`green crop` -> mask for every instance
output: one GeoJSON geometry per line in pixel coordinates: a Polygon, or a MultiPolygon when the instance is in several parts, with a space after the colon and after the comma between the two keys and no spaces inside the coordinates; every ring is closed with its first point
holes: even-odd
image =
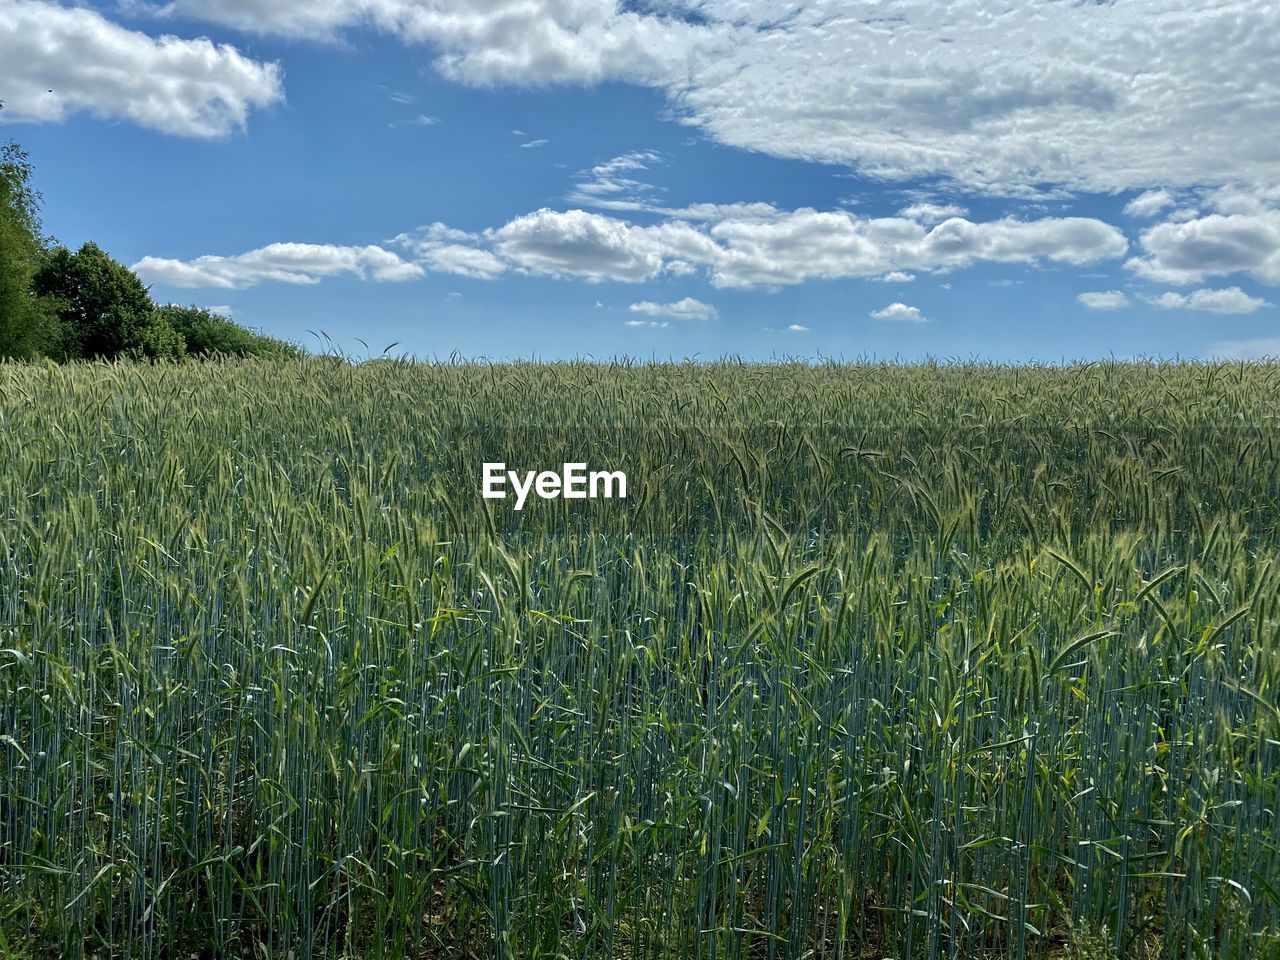
{"type": "Polygon", "coordinates": [[[1069,366],[420,364],[314,358],[165,365],[0,366],[0,958],[616,958],[620,960],[861,958],[1276,957],[1280,947],[1280,367],[1248,364],[1100,364],[1069,366]],[[554,470],[568,460],[628,473],[627,500],[483,501],[480,466],[491,460],[554,470]]]}

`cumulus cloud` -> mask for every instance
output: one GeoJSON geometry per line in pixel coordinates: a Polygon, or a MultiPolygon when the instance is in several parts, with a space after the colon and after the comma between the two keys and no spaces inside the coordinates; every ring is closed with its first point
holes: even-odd
{"type": "Polygon", "coordinates": [[[1101,221],[1082,218],[1048,218],[1024,222],[1011,218],[977,223],[954,217],[931,228],[904,218],[860,218],[846,211],[801,209],[766,218],[730,219],[714,224],[708,233],[725,248],[712,267],[712,282],[725,287],[784,285],[815,278],[871,277],[899,270],[952,270],[978,262],[1027,263],[1046,260],[1079,265],[1122,256],[1129,246],[1122,233],[1101,221]]]}
{"type": "Polygon", "coordinates": [[[1127,215],[1138,218],[1147,218],[1152,217],[1175,204],[1175,199],[1169,191],[1164,189],[1147,190],[1126,204],[1123,212],[1127,215]]]}
{"type": "Polygon", "coordinates": [[[151,11],[160,17],[175,16],[192,18],[233,27],[243,31],[311,39],[333,39],[340,28],[357,23],[368,18],[375,4],[361,0],[215,0],[176,0],[168,3],[152,5],[151,11]]]}
{"type": "Polygon", "coordinates": [[[412,232],[398,235],[388,242],[409,252],[417,263],[427,270],[477,279],[492,279],[508,270],[506,263],[489,251],[477,245],[482,239],[480,235],[457,229],[440,222],[436,222],[412,232]]]}
{"type": "Polygon", "coordinates": [[[660,303],[649,301],[642,301],[629,305],[630,312],[656,317],[667,317],[686,320],[704,320],[713,319],[718,316],[718,312],[714,306],[690,297],[686,297],[678,301],[667,303],[660,303]]]}
{"type": "Polygon", "coordinates": [[[477,279],[491,279],[506,271],[507,267],[505,263],[489,251],[462,244],[434,244],[421,246],[418,250],[418,254],[424,267],[434,272],[445,273],[477,279]]]}
{"type": "Polygon", "coordinates": [[[512,220],[492,233],[495,249],[500,256],[517,267],[535,273],[577,277],[591,281],[614,280],[637,282],[656,276],[664,267],[664,253],[657,244],[647,241],[645,231],[613,218],[580,210],[558,212],[544,208],[512,220]]]}
{"type": "Polygon", "coordinates": [[[197,18],[257,33],[323,40],[335,39],[347,28],[369,25],[398,37],[405,43],[427,45],[435,55],[435,66],[448,77],[476,85],[574,83],[617,79],[662,87],[706,47],[725,47],[729,40],[722,30],[696,26],[676,17],[620,9],[618,0],[399,0],[256,0],[174,0],[151,8],[161,14],[197,18]]]}
{"type": "Polygon", "coordinates": [[[311,285],[324,278],[347,274],[380,282],[393,282],[415,279],[422,276],[424,271],[420,265],[402,260],[398,255],[379,246],[346,246],[300,243],[275,243],[235,256],[204,256],[188,261],[147,256],[130,268],[145,280],[177,287],[238,289],[267,281],[311,285]]]}
{"type": "Polygon", "coordinates": [[[247,58],[230,45],[166,36],[156,38],[119,26],[91,9],[65,6],[42,0],[0,0],[0,87],[8,113],[29,121],[59,121],[80,110],[106,118],[122,118],[165,133],[207,138],[224,136],[244,127],[249,112],[283,100],[279,66],[247,58]]]}
{"type": "Polygon", "coordinates": [[[487,234],[497,254],[515,266],[531,272],[598,280],[642,281],[665,272],[683,276],[703,267],[716,287],[737,288],[793,285],[809,280],[880,276],[897,270],[951,270],[977,262],[1030,263],[1045,260],[1079,265],[1122,256],[1129,246],[1122,233],[1101,221],[1082,218],[1049,218],[1025,222],[1009,218],[979,223],[953,218],[931,228],[905,218],[860,218],[846,211],[782,210],[752,205],[748,211],[729,209],[701,224],[673,218],[648,227],[582,209],[558,212],[546,208],[520,217],[487,234]]]}
{"type": "Polygon", "coordinates": [[[1280,183],[1244,188],[1237,185],[1230,185],[1204,191],[1203,201],[1216,212],[1224,214],[1260,214],[1280,208],[1280,183]]]}
{"type": "Polygon", "coordinates": [[[1172,284],[1198,283],[1211,276],[1245,273],[1262,283],[1280,285],[1280,210],[1265,210],[1255,213],[1213,214],[1180,222],[1168,221],[1144,231],[1139,240],[1145,255],[1129,260],[1126,266],[1140,276],[1153,281],[1172,284]]]}
{"type": "Polygon", "coordinates": [[[875,278],[882,282],[899,283],[911,283],[916,279],[913,274],[899,270],[895,270],[887,273],[880,277],[875,278]]]}
{"type": "Polygon", "coordinates": [[[625,81],[664,90],[680,118],[726,144],[782,156],[849,164],[871,177],[910,178],[938,175],[981,191],[1034,194],[1046,185],[1103,192],[1222,184],[1225,177],[1256,186],[1280,182],[1280,156],[1269,144],[1280,117],[1280,76],[1274,69],[1280,7],[1268,0],[1248,0],[1159,10],[1139,3],[1009,3],[1004,0],[895,0],[890,17],[879,0],[795,0],[780,11],[775,0],[692,0],[640,5],[611,0],[265,0],[173,0],[163,10],[260,32],[330,38],[347,28],[370,25],[430,51],[443,74],[471,84],[625,81]],[[1197,148],[1185,149],[1192,132],[1197,148]]]}
{"type": "Polygon", "coordinates": [[[928,224],[935,224],[954,217],[963,217],[969,212],[966,208],[953,204],[938,204],[930,202],[919,202],[902,209],[899,213],[900,216],[928,224]]]}
{"type": "Polygon", "coordinates": [[[918,308],[899,302],[895,302],[884,308],[874,311],[870,315],[872,319],[891,322],[924,323],[926,319],[918,308]]]}
{"type": "Polygon", "coordinates": [[[1088,309],[1106,311],[1121,309],[1130,305],[1130,301],[1124,292],[1114,290],[1102,292],[1086,292],[1078,295],[1077,300],[1088,309]]]}
{"type": "Polygon", "coordinates": [[[1233,286],[1225,289],[1198,289],[1187,295],[1171,291],[1150,299],[1151,303],[1161,308],[1200,311],[1218,314],[1239,315],[1250,314],[1270,305],[1267,301],[1247,294],[1238,287],[1233,286]]]}
{"type": "MultiPolygon", "coordinates": [[[[408,262],[381,248],[314,248],[303,245],[275,245],[271,248],[377,251],[396,260],[379,270],[368,257],[355,263],[376,279],[409,277],[429,270],[487,279],[508,271],[590,281],[642,282],[663,275],[682,277],[701,274],[719,288],[782,287],[817,279],[888,278],[904,283],[908,271],[949,271],[980,262],[1029,264],[1051,262],[1079,265],[1123,256],[1129,245],[1119,230],[1098,220],[1083,218],[1003,219],[978,223],[954,217],[932,227],[904,218],[861,218],[847,211],[783,210],[765,204],[699,205],[700,220],[668,219],[646,226],[594,211],[539,209],[477,234],[436,223],[396,237],[387,243],[407,251],[408,262]]],[[[236,258],[214,257],[187,262],[148,258],[141,263],[147,270],[164,272],[165,278],[200,277],[204,283],[230,270],[234,286],[247,274],[242,260],[258,263],[264,251],[254,251],[236,258]]],[[[285,268],[277,274],[253,273],[254,278],[306,282],[316,271],[302,271],[302,280],[285,268]]]]}

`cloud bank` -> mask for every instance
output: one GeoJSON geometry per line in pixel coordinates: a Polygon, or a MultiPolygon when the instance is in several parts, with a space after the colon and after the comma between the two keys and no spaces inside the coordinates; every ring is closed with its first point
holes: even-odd
{"type": "Polygon", "coordinates": [[[365,273],[373,279],[408,279],[428,271],[489,280],[507,271],[588,281],[642,282],[664,276],[703,275],[718,288],[775,288],[816,280],[886,277],[902,281],[906,272],[946,272],[979,263],[1061,263],[1075,266],[1124,257],[1129,245],[1120,230],[1097,219],[1070,217],[976,222],[953,217],[931,227],[902,217],[864,218],[843,210],[823,211],[807,208],[787,211],[762,204],[699,207],[700,220],[668,219],[648,226],[590,211],[539,209],[480,233],[468,233],[438,222],[388,242],[409,252],[408,262],[384,248],[277,244],[234,257],[212,256],[185,261],[145,258],[136,267],[147,278],[185,285],[233,286],[272,278],[297,283],[338,272],[365,273]],[[309,264],[305,269],[294,268],[294,257],[309,264]]]}
{"type": "MultiPolygon", "coordinates": [[[[796,0],[780,8],[774,0],[672,0],[640,6],[609,0],[302,0],[176,0],[156,9],[261,33],[328,40],[351,28],[371,27],[423,48],[443,75],[472,85],[630,82],[665,91],[678,117],[724,144],[778,156],[851,165],[865,175],[885,179],[941,177],[978,192],[1031,195],[1048,187],[1104,192],[1237,183],[1265,188],[1280,182],[1280,154],[1270,133],[1280,125],[1280,6],[1266,0],[1162,7],[1142,2],[1009,4],[1003,0],[897,0],[890,9],[875,0],[796,0]]],[[[1159,209],[1159,197],[1151,195],[1132,212],[1141,217],[1159,209]]]]}

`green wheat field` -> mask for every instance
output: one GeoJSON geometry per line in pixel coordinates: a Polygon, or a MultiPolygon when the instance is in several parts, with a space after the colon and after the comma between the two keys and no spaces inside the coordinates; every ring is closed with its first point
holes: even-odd
{"type": "Polygon", "coordinates": [[[1277,958],[1280,937],[1280,367],[1260,364],[890,365],[352,363],[312,359],[160,365],[0,365],[0,959],[80,958],[798,960],[805,958],[1277,958]],[[543,470],[574,460],[628,473],[627,500],[484,501],[481,465],[543,470]]]}

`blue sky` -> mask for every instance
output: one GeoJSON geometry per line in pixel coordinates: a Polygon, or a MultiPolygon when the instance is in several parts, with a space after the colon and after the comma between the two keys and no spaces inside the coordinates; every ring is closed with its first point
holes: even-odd
{"type": "Polygon", "coordinates": [[[71,247],[93,239],[144,277],[157,299],[216,307],[263,331],[312,344],[321,330],[343,349],[443,357],[798,356],[1057,360],[1114,356],[1241,357],[1280,353],[1280,230],[1280,15],[1271,3],[1064,3],[697,0],[620,4],[610,0],[188,0],[74,6],[40,0],[0,0],[0,136],[18,138],[34,159],[47,231],[71,247]]]}

